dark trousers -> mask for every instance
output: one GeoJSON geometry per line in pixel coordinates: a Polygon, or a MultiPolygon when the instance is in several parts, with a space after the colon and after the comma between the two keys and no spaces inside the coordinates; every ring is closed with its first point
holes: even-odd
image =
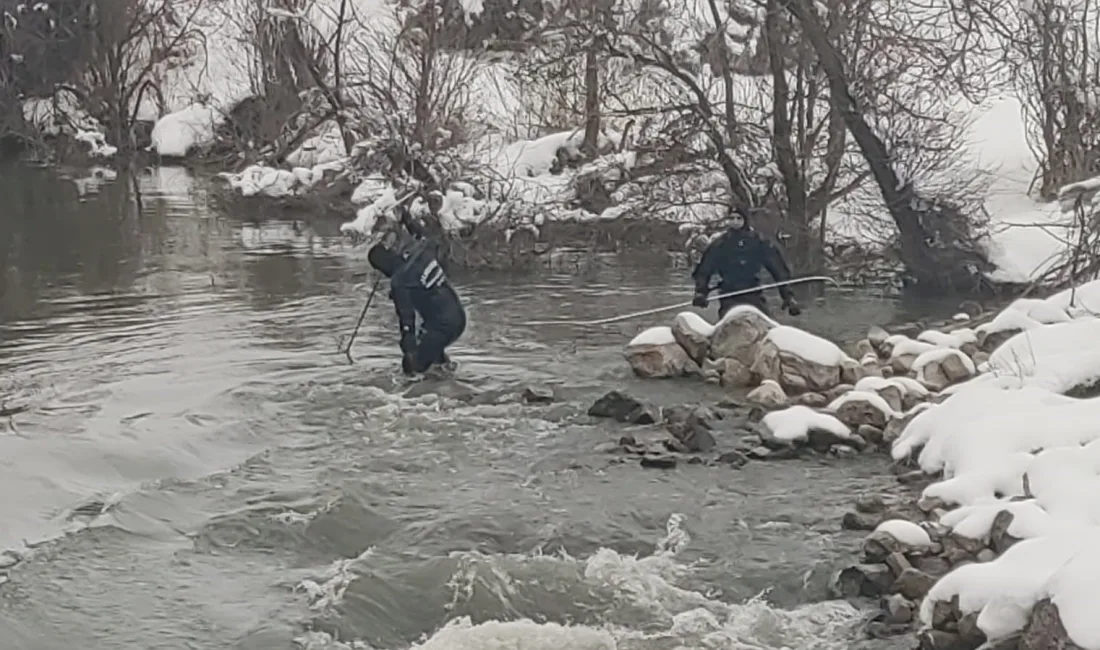
{"type": "Polygon", "coordinates": [[[441,322],[431,323],[426,323],[419,335],[417,346],[413,359],[413,365],[412,372],[423,373],[434,364],[444,364],[449,360],[444,350],[456,341],[464,332],[466,325],[466,315],[460,311],[454,317],[441,322]]]}
{"type": "MultiPolygon", "coordinates": [[[[766,315],[770,316],[763,291],[748,293],[719,299],[719,308],[718,315],[720,320],[733,307],[739,305],[748,305],[757,308],[766,315]]],[[[722,292],[729,291],[734,291],[737,289],[731,289],[727,290],[721,290],[722,292]]]]}

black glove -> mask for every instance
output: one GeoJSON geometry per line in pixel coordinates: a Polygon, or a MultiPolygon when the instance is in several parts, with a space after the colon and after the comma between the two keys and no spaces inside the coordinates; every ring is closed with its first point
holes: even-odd
{"type": "Polygon", "coordinates": [[[693,300],[692,305],[698,307],[703,308],[707,308],[709,300],[705,293],[696,293],[693,300]]]}
{"type": "Polygon", "coordinates": [[[783,307],[791,316],[796,317],[801,314],[801,309],[796,300],[792,297],[785,300],[783,304],[783,307]]]}

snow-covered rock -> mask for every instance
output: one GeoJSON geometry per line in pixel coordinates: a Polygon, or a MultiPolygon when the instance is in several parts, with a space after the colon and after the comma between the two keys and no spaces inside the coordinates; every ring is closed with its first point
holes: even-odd
{"type": "Polygon", "coordinates": [[[700,372],[698,367],[676,340],[671,328],[662,326],[648,329],[639,334],[627,344],[624,350],[624,356],[637,376],[648,378],[664,378],[677,377],[700,372]]]}
{"type": "Polygon", "coordinates": [[[851,428],[856,429],[862,425],[869,425],[880,429],[884,428],[890,419],[900,415],[885,399],[876,392],[864,391],[856,389],[849,392],[839,397],[827,406],[827,410],[835,414],[836,418],[851,428]]]}
{"type": "Polygon", "coordinates": [[[862,449],[864,445],[862,440],[852,434],[851,429],[832,415],[819,412],[807,406],[798,405],[771,412],[764,416],[758,427],[759,434],[764,445],[774,449],[805,444],[824,451],[834,445],[844,445],[862,449]]]}
{"type": "Polygon", "coordinates": [[[672,332],[676,340],[696,363],[701,364],[707,358],[710,351],[710,339],[716,328],[694,312],[682,312],[675,317],[672,327],[672,332]]]}
{"type": "Polygon", "coordinates": [[[851,360],[838,346],[827,340],[791,326],[775,326],[766,332],[761,342],[751,368],[754,375],[776,381],[786,390],[792,392],[825,392],[841,384],[842,364],[851,360]]]}
{"type": "Polygon", "coordinates": [[[750,306],[735,306],[729,310],[715,326],[710,339],[710,356],[715,359],[734,358],[749,366],[755,361],[759,344],[771,329],[780,326],[777,322],[768,317],[759,310],[750,306]]]}
{"type": "MultiPolygon", "coordinates": [[[[914,456],[922,471],[943,476],[923,489],[922,498],[949,508],[937,521],[956,540],[972,540],[997,551],[980,562],[962,563],[938,580],[921,603],[918,619],[924,628],[932,628],[943,611],[976,627],[991,644],[1022,634],[1021,648],[1067,648],[1100,649],[1100,620],[1094,615],[1100,582],[1100,398],[1078,399],[1061,394],[1100,377],[1100,356],[1093,352],[1100,326],[1095,316],[1044,301],[1018,301],[999,315],[1000,323],[1025,324],[990,356],[990,371],[945,389],[939,404],[924,404],[892,442],[892,455],[896,460],[914,456]]],[[[959,351],[949,347],[925,355],[953,357],[964,365],[959,351]]],[[[927,369],[933,362],[926,360],[914,365],[927,369]]]]}
{"type": "Polygon", "coordinates": [[[918,381],[929,390],[939,392],[951,385],[972,378],[977,372],[974,362],[970,357],[958,349],[948,347],[946,348],[937,348],[924,352],[915,359],[911,369],[916,373],[918,381]]]}
{"type": "Polygon", "coordinates": [[[773,380],[766,379],[761,382],[759,386],[751,391],[746,397],[749,402],[760,405],[768,409],[775,409],[785,407],[789,402],[789,398],[781,386],[773,380]]]}
{"type": "Polygon", "coordinates": [[[903,335],[893,335],[885,342],[885,347],[889,352],[888,359],[893,370],[900,375],[911,371],[913,364],[920,355],[931,350],[937,349],[937,346],[927,342],[915,340],[903,335]]]}

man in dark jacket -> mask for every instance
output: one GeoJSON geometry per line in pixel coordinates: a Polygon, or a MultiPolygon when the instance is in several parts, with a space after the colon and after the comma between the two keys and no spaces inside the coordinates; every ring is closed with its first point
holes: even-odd
{"type": "Polygon", "coordinates": [[[370,265],[390,279],[390,296],[394,303],[401,331],[400,346],[403,354],[402,369],[406,374],[423,373],[434,364],[443,365],[450,362],[444,350],[463,334],[466,326],[466,314],[459,297],[447,278],[437,259],[437,246],[411,218],[407,211],[401,210],[402,221],[416,240],[400,253],[380,243],[371,248],[367,256],[370,265]],[[422,319],[422,327],[417,331],[417,315],[422,319]]]}
{"type": "MultiPolygon", "coordinates": [[[[708,305],[711,277],[716,274],[720,276],[718,288],[720,294],[749,289],[760,285],[759,272],[765,268],[776,282],[790,280],[790,270],[780,251],[772,244],[764,239],[749,226],[746,213],[736,208],[731,216],[732,222],[729,229],[709,244],[692,274],[695,286],[694,305],[704,308],[708,305]]],[[[735,305],[744,304],[753,306],[767,313],[765,296],[762,290],[719,299],[719,319],[735,305]]],[[[793,316],[799,315],[801,311],[789,287],[783,286],[777,288],[782,300],[782,308],[793,316]]]]}

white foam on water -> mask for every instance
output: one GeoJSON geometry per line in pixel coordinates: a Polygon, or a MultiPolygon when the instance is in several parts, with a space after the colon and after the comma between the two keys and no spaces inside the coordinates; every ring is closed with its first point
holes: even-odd
{"type": "MultiPolygon", "coordinates": [[[[655,554],[645,557],[626,556],[604,547],[582,561],[563,553],[555,556],[533,555],[485,555],[477,553],[456,553],[451,556],[461,560],[448,585],[455,592],[452,605],[471,596],[475,586],[492,589],[498,598],[506,598],[531,582],[528,574],[577,574],[585,585],[602,593],[614,593],[613,602],[606,603],[612,611],[616,604],[628,606],[635,616],[644,611],[645,629],[609,614],[601,625],[573,625],[524,619],[475,622],[468,616],[455,616],[427,638],[405,650],[686,650],[693,647],[714,650],[793,650],[813,647],[817,650],[846,650],[852,646],[864,613],[843,601],[831,601],[806,605],[787,610],[775,608],[764,601],[762,594],[744,603],[727,603],[675,584],[690,576],[694,568],[675,557],[691,540],[681,526],[682,515],[671,516],[665,537],[658,542],[655,554]]],[[[352,650],[371,646],[333,639],[321,633],[300,637],[299,644],[309,650],[352,650]]]]}

